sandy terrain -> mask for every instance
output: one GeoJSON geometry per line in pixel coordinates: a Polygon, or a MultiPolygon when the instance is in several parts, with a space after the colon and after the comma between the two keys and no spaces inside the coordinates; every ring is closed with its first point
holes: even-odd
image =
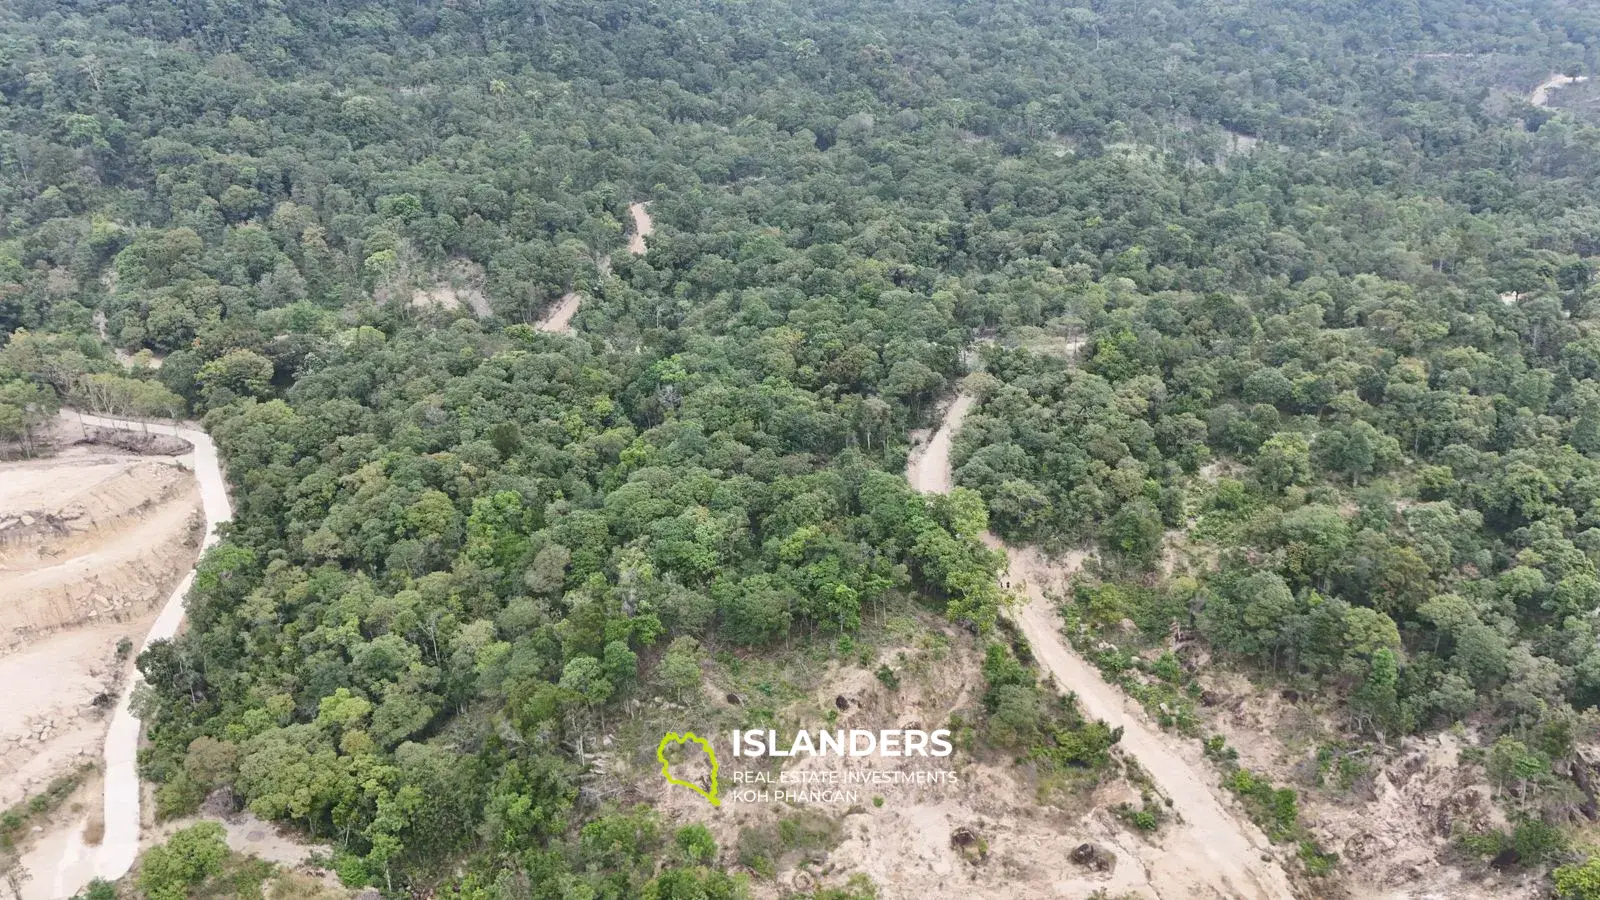
{"type": "MultiPolygon", "coordinates": [[[[1059,590],[1083,562],[1080,553],[1059,561],[1050,561],[1031,548],[1008,548],[992,535],[984,536],[987,543],[1008,553],[1010,579],[1023,585],[1028,602],[1013,615],[1042,666],[1063,690],[1074,692],[1085,714],[1124,729],[1120,749],[1141,763],[1182,820],[1169,827],[1160,848],[1142,855],[1156,896],[1275,899],[1294,896],[1286,874],[1271,854],[1270,844],[1258,828],[1234,813],[1216,785],[1217,777],[1192,748],[1159,730],[1093,667],[1079,657],[1060,635],[1060,621],[1045,590],[1059,590]]],[[[908,460],[907,480],[919,490],[946,493],[954,487],[949,457],[951,440],[975,401],[963,392],[954,400],[928,444],[908,460]]]]}
{"type": "Polygon", "coordinates": [[[628,253],[635,255],[643,255],[646,251],[646,239],[653,234],[653,221],[647,210],[648,202],[637,202],[630,205],[629,211],[634,221],[634,230],[629,240],[628,253]]]}
{"type": "Polygon", "coordinates": [[[581,296],[575,292],[569,292],[560,298],[556,305],[550,308],[542,319],[535,326],[538,331],[550,333],[569,333],[571,329],[571,321],[581,302],[581,296]]]}
{"type": "MultiPolygon", "coordinates": [[[[71,895],[95,876],[114,880],[127,872],[139,852],[141,791],[136,762],[141,727],[128,702],[141,680],[129,665],[108,691],[110,723],[104,730],[102,802],[59,832],[44,835],[22,862],[33,876],[22,900],[50,900],[71,895]],[[84,838],[90,821],[103,822],[103,837],[95,846],[84,838]]],[[[131,635],[129,660],[152,641],[175,636],[183,615],[183,600],[192,581],[196,550],[217,542],[216,525],[232,516],[214,447],[205,433],[187,427],[122,421],[63,411],[58,430],[77,437],[101,435],[97,440],[133,437],[178,438],[192,446],[193,452],[173,463],[174,471],[193,472],[180,477],[186,505],[181,521],[187,553],[177,559],[164,584],[152,584],[146,609],[165,596],[165,602],[131,635]],[[204,517],[196,516],[195,499],[204,517]]],[[[157,539],[151,522],[166,520],[159,504],[137,499],[114,474],[99,472],[105,500],[91,505],[76,490],[94,479],[66,475],[70,488],[35,478],[17,479],[16,503],[49,495],[52,487],[82,505],[87,522],[106,522],[120,510],[131,510],[138,516],[122,534],[92,542],[82,534],[71,539],[93,548],[97,563],[118,564],[126,547],[147,548],[157,539]]],[[[116,587],[125,589],[143,569],[133,564],[119,579],[116,587]]],[[[19,526],[37,530],[38,515],[16,516],[19,526]]],[[[22,573],[34,587],[53,584],[30,570],[22,573]]],[[[96,577],[97,564],[61,570],[87,573],[85,577],[96,577]]],[[[78,608],[64,602],[42,608],[49,610],[78,608]]],[[[148,463],[134,462],[129,467],[140,471],[148,463]]],[[[79,595],[65,589],[69,601],[79,595]]]]}
{"type": "MultiPolygon", "coordinates": [[[[913,900],[959,896],[1013,900],[1087,898],[1099,889],[1114,897],[1150,898],[1191,896],[1154,887],[1144,856],[1157,853],[1117,819],[1113,811],[1119,803],[1139,804],[1139,794],[1126,780],[1114,777],[1091,790],[1065,785],[1049,791],[1029,765],[1017,765],[1007,756],[960,748],[948,758],[800,757],[781,767],[792,778],[807,773],[953,773],[957,780],[934,784],[874,784],[836,787],[858,796],[792,803],[742,798],[734,772],[763,767],[719,757],[721,806],[714,810],[692,791],[668,786],[656,776],[655,758],[609,760],[604,783],[638,781],[648,802],[673,823],[702,822],[717,838],[726,865],[737,867],[739,831],[803,811],[818,813],[842,827],[838,844],[808,860],[790,860],[779,866],[776,880],[753,879],[755,896],[773,899],[821,885],[838,885],[856,871],[872,877],[883,900],[913,900]],[[1117,860],[1108,872],[1071,862],[1074,849],[1091,842],[1117,860]],[[969,829],[986,847],[981,861],[966,856],[951,840],[960,829],[969,829]]],[[[909,647],[880,651],[870,664],[858,667],[832,663],[810,675],[811,694],[779,710],[778,721],[811,729],[945,728],[958,714],[969,720],[977,713],[983,688],[978,642],[950,630],[948,647],[932,650],[909,647]],[[891,664],[903,679],[897,691],[888,689],[870,671],[880,663],[891,664]],[[823,710],[836,714],[825,722],[823,710]]],[[[708,772],[696,750],[681,765],[674,754],[674,776],[694,781],[708,772]]],[[[726,688],[707,687],[708,696],[721,699],[726,688]]]]}
{"type": "Polygon", "coordinates": [[[193,563],[198,553],[199,495],[192,476],[171,458],[142,457],[103,446],[68,446],[52,458],[0,463],[0,682],[8,689],[0,693],[0,809],[20,800],[84,758],[98,756],[111,704],[130,670],[131,653],[119,660],[115,648],[125,638],[135,646],[156,616],[158,604],[193,563]]]}
{"type": "Polygon", "coordinates": [[[1585,75],[1575,76],[1569,76],[1561,74],[1552,74],[1547,80],[1536,87],[1529,99],[1530,103],[1537,107],[1545,108],[1549,106],[1551,93],[1557,89],[1571,85],[1580,84],[1588,81],[1590,77],[1585,75]]]}
{"type": "MultiPolygon", "coordinates": [[[[1544,885],[1534,874],[1470,874],[1447,861],[1458,829],[1508,828],[1505,817],[1493,801],[1481,765],[1464,763],[1459,752],[1468,741],[1449,732],[1408,738],[1387,753],[1363,752],[1358,758],[1370,771],[1344,791],[1333,785],[1327,790],[1301,789],[1301,817],[1326,848],[1339,853],[1348,897],[1390,900],[1529,900],[1544,896],[1544,885]]],[[[1207,731],[1223,735],[1248,769],[1268,774],[1277,783],[1303,785],[1318,745],[1340,745],[1342,736],[1328,714],[1304,700],[1290,702],[1277,692],[1262,689],[1238,674],[1212,670],[1202,680],[1213,705],[1201,709],[1207,731]]]]}
{"type": "Polygon", "coordinates": [[[415,309],[435,306],[450,310],[457,310],[465,303],[478,318],[485,318],[491,315],[492,311],[484,291],[486,272],[480,264],[465,260],[453,260],[447,278],[428,288],[420,288],[414,291],[410,302],[415,309]]]}
{"type": "Polygon", "coordinates": [[[141,852],[165,841],[174,833],[202,821],[215,821],[223,826],[227,845],[236,852],[267,861],[291,870],[306,870],[312,855],[333,856],[334,848],[328,845],[304,843],[283,832],[273,823],[264,821],[247,810],[212,816],[203,810],[201,815],[173,819],[145,831],[140,842],[141,852]]]}

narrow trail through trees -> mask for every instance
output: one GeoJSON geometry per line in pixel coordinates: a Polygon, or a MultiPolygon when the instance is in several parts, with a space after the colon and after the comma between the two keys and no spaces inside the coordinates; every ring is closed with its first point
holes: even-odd
{"type": "MultiPolygon", "coordinates": [[[[104,742],[104,834],[98,846],[88,845],[83,838],[86,820],[71,830],[65,841],[42,846],[23,861],[34,877],[24,895],[49,900],[73,896],[95,877],[114,880],[129,872],[138,854],[141,828],[141,789],[137,766],[137,754],[142,725],[129,706],[133,693],[143,680],[137,673],[127,681],[115,708],[104,742]]],[[[200,490],[205,525],[202,552],[219,541],[218,524],[232,518],[231,507],[214,444],[206,433],[194,427],[105,418],[63,409],[60,418],[73,425],[177,436],[191,445],[194,469],[200,490]]],[[[184,600],[196,574],[191,570],[173,591],[140,647],[140,653],[155,641],[175,637],[184,619],[184,600]]]]}
{"type": "MultiPolygon", "coordinates": [[[[1062,689],[1074,693],[1084,714],[1124,730],[1119,746],[1145,769],[1178,815],[1157,854],[1146,860],[1152,884],[1162,897],[1189,898],[1210,896],[1243,900],[1277,900],[1294,897],[1287,875],[1269,853],[1270,844],[1259,829],[1230,812],[1213,783],[1217,780],[1195,749],[1158,730],[1062,638],[1060,620],[1045,591],[1061,589],[1083,563],[1084,553],[1076,552],[1052,561],[1035,548],[1010,548],[992,534],[984,534],[985,543],[1007,554],[1010,580],[1023,586],[1028,602],[1010,614],[1024,634],[1040,664],[1062,689]]],[[[954,488],[950,444],[976,399],[963,391],[952,401],[927,445],[908,459],[907,480],[921,492],[948,493],[954,488]]]]}
{"type": "MultiPolygon", "coordinates": [[[[566,334],[571,332],[571,321],[581,304],[582,296],[574,291],[563,295],[558,301],[534,327],[541,332],[566,334]]],[[[653,233],[653,221],[647,210],[647,202],[635,202],[630,205],[629,211],[635,225],[628,244],[628,252],[633,255],[642,255],[647,251],[645,239],[653,233]]],[[[609,260],[602,260],[600,265],[603,276],[610,273],[609,260]]]]}

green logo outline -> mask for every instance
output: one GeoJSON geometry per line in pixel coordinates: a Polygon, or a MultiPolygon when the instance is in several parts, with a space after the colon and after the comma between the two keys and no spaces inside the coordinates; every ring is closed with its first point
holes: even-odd
{"type": "Polygon", "coordinates": [[[718,778],[719,766],[714,748],[711,743],[692,732],[677,733],[671,732],[664,736],[658,745],[657,756],[662,765],[661,774],[669,784],[685,787],[707,799],[715,807],[720,807],[718,796],[718,778]],[[681,745],[693,741],[704,749],[710,761],[711,768],[710,787],[709,792],[701,789],[697,784],[675,778],[670,773],[670,764],[666,758],[665,754],[669,744],[681,745]]]}

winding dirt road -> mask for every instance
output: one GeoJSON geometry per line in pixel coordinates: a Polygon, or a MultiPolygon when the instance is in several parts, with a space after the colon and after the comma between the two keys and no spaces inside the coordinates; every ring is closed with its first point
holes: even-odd
{"type": "MultiPolygon", "coordinates": [[[[24,894],[52,899],[70,897],[96,877],[115,881],[131,868],[139,851],[141,790],[136,762],[142,723],[130,710],[130,697],[143,680],[137,673],[126,683],[109,726],[104,745],[104,836],[97,847],[83,843],[84,827],[74,827],[64,844],[42,846],[22,862],[35,875],[24,894]]],[[[214,444],[206,433],[194,427],[114,419],[63,410],[59,416],[66,422],[83,426],[173,435],[192,445],[192,461],[200,490],[206,528],[201,549],[212,547],[219,539],[218,524],[231,519],[231,507],[214,444]]],[[[175,636],[184,618],[184,600],[195,576],[192,569],[170,596],[140,647],[141,652],[154,641],[175,636]]]]}
{"type": "MultiPolygon", "coordinates": [[[[571,321],[582,301],[582,296],[575,292],[568,292],[535,325],[536,330],[543,332],[565,334],[571,333],[571,321]]],[[[647,210],[648,202],[634,202],[628,209],[634,222],[634,230],[629,239],[628,252],[633,255],[643,255],[646,251],[645,239],[653,233],[653,222],[647,210]]],[[[609,259],[602,259],[601,264],[602,276],[610,273],[609,259]]]]}
{"type": "Polygon", "coordinates": [[[1559,88],[1587,82],[1590,77],[1585,75],[1569,76],[1562,74],[1553,74],[1547,80],[1536,87],[1529,99],[1532,105],[1541,108],[1548,108],[1551,92],[1559,88]]]}
{"type": "MultiPolygon", "coordinates": [[[[1270,844],[1258,828],[1230,812],[1214,783],[1216,779],[1196,750],[1161,732],[1091,665],[1075,653],[1061,635],[1059,618],[1045,591],[1059,590],[1084,562],[1080,552],[1052,562],[1036,549],[1007,547],[995,535],[983,535],[988,546],[1006,551],[1010,579],[1022,582],[1028,602],[1012,614],[1042,666],[1063,690],[1073,691],[1084,714],[1124,729],[1120,747],[1146,770],[1182,820],[1171,826],[1159,851],[1143,861],[1149,871],[1150,883],[1162,898],[1226,898],[1230,900],[1283,900],[1294,896],[1285,871],[1269,854],[1270,844]]],[[[950,455],[952,440],[976,400],[964,392],[956,396],[930,440],[908,460],[907,479],[920,492],[947,493],[954,487],[950,455]]]]}

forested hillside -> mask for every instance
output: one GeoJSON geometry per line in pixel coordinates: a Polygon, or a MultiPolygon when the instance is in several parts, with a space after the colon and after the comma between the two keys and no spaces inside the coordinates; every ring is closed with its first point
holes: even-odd
{"type": "MultiPolygon", "coordinates": [[[[1527,97],[1549,74],[1600,70],[1600,8],[1567,0],[1237,3],[853,2],[12,2],[0,10],[0,436],[23,447],[60,405],[202,420],[224,456],[237,511],[223,543],[202,560],[184,635],[141,656],[150,744],[141,761],[164,817],[185,814],[225,786],[253,811],[331,843],[346,883],[460,898],[738,897],[770,875],[757,862],[731,873],[689,833],[585,793],[589,751],[638,705],[699,693],[702,674],[795,646],[849,661],[862,630],[891,610],[938,614],[992,644],[980,740],[1049,770],[1101,769],[1114,735],[1034,693],[1003,647],[1001,557],[980,540],[989,526],[1012,542],[1100,551],[1064,607],[1073,638],[1178,730],[1196,733],[1212,669],[1301,695],[1343,747],[1380,761],[1411,737],[1453,729],[1495,790],[1494,821],[1448,835],[1451,865],[1554,876],[1565,897],[1600,898],[1600,862],[1587,862],[1600,748],[1600,314],[1591,258],[1600,250],[1600,128],[1527,97]],[[901,475],[912,439],[963,380],[980,402],[955,442],[956,493],[924,498],[901,475]],[[584,298],[569,336],[532,325],[569,291],[584,298]],[[642,256],[626,254],[632,203],[648,202],[656,227],[642,256]],[[1180,631],[1204,653],[1163,657],[1180,631]]],[[[1325,866],[1313,824],[1302,845],[1316,892],[1362,877],[1360,858],[1325,866]]]]}

